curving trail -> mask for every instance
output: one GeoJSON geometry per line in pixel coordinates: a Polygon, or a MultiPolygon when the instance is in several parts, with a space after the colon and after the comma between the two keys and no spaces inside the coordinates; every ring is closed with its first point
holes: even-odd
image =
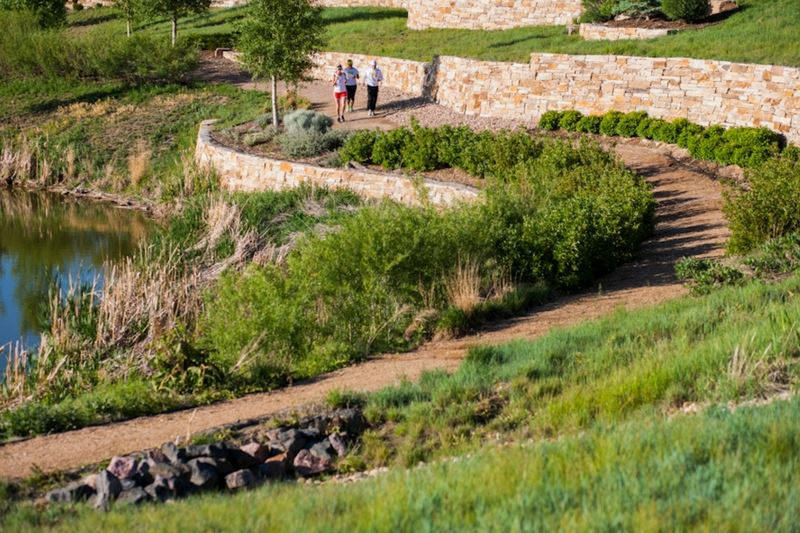
{"type": "Polygon", "coordinates": [[[490,330],[455,340],[429,343],[410,353],[381,355],[363,363],[325,375],[313,381],[268,393],[256,394],[205,407],[35,438],[0,446],[0,478],[17,478],[27,476],[37,469],[47,472],[71,469],[162,444],[177,437],[246,419],[265,416],[322,400],[331,389],[371,391],[394,384],[404,378],[415,380],[425,371],[436,369],[455,370],[471,346],[538,337],[553,328],[567,326],[604,315],[620,307],[633,308],[653,304],[683,295],[686,291],[673,275],[674,262],[684,256],[712,256],[721,254],[729,232],[721,210],[721,186],[704,170],[678,161],[658,147],[625,143],[613,147],[627,166],[645,177],[653,186],[658,203],[656,233],[643,246],[638,260],[622,267],[600,280],[598,289],[558,299],[525,316],[495,324],[490,330]]]}

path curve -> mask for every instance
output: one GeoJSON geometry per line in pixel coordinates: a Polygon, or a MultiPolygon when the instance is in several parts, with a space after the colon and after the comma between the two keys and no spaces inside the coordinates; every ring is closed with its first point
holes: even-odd
{"type": "Polygon", "coordinates": [[[438,369],[454,371],[472,346],[498,343],[513,339],[533,339],[554,328],[568,326],[604,315],[620,307],[631,309],[684,295],[686,291],[673,275],[674,261],[685,256],[720,256],[729,233],[721,209],[721,187],[705,170],[688,167],[658,148],[620,143],[614,148],[628,167],[644,176],[653,186],[658,204],[656,214],[657,224],[654,236],[644,243],[638,259],[619,268],[599,281],[596,289],[557,299],[527,315],[497,324],[488,331],[454,340],[429,343],[410,353],[383,355],[323,376],[313,381],[268,393],[256,394],[204,407],[40,437],[0,446],[0,478],[17,478],[29,475],[36,469],[49,472],[71,469],[162,444],[178,437],[246,419],[266,416],[306,404],[322,401],[331,389],[349,389],[368,392],[394,384],[404,378],[416,380],[423,371],[438,369]]]}

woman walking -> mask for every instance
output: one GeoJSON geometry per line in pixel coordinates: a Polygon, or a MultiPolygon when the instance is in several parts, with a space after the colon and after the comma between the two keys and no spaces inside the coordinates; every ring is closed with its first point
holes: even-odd
{"type": "Polygon", "coordinates": [[[347,94],[347,110],[352,113],[353,112],[355,97],[357,89],[358,80],[360,77],[359,72],[353,65],[352,59],[347,59],[347,67],[343,70],[347,78],[346,86],[347,94]]]}
{"type": "Polygon", "coordinates": [[[374,116],[377,103],[379,89],[380,85],[383,80],[383,76],[382,71],[378,68],[376,59],[371,62],[371,68],[366,71],[365,78],[365,84],[367,88],[368,96],[368,100],[367,107],[370,117],[374,116]]]}
{"type": "Polygon", "coordinates": [[[346,86],[347,78],[343,70],[342,65],[338,65],[335,73],[332,79],[332,83],[334,90],[334,97],[336,101],[337,113],[337,122],[344,122],[345,118],[344,116],[346,104],[347,90],[346,86]]]}

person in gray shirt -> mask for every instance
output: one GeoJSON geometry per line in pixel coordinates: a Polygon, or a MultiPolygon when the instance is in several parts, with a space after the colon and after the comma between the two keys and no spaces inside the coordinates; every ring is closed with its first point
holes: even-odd
{"type": "Polygon", "coordinates": [[[347,66],[344,70],[346,77],[347,103],[348,111],[353,112],[354,103],[359,79],[360,78],[359,71],[353,65],[352,59],[347,59],[347,66]]]}

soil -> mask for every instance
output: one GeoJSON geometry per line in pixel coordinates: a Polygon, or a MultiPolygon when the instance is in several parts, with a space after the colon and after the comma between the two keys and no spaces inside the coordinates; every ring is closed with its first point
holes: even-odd
{"type": "MultiPolygon", "coordinates": [[[[38,470],[49,472],[71,469],[120,455],[157,446],[167,441],[241,420],[268,416],[301,406],[323,401],[329,391],[336,389],[372,391],[397,383],[403,379],[415,380],[425,371],[440,369],[454,372],[472,346],[501,343],[514,339],[534,339],[552,330],[603,316],[620,308],[631,309],[656,304],[688,293],[674,276],[674,264],[679,258],[720,256],[729,234],[721,208],[721,186],[713,169],[675,156],[662,146],[622,141],[610,146],[629,168],[642,175],[652,184],[657,204],[655,234],[644,243],[638,258],[599,280],[596,287],[578,294],[561,297],[523,316],[495,324],[483,331],[454,340],[431,342],[411,352],[379,355],[363,363],[324,375],[315,380],[272,392],[252,395],[204,407],[29,439],[0,446],[0,478],[21,478],[38,470]]],[[[401,111],[364,122],[373,127],[395,126],[413,114],[423,122],[436,122],[449,117],[478,126],[495,124],[499,122],[464,117],[432,104],[404,106],[401,111]]],[[[313,84],[302,93],[326,110],[319,96],[328,92],[325,84],[313,84]]]]}

